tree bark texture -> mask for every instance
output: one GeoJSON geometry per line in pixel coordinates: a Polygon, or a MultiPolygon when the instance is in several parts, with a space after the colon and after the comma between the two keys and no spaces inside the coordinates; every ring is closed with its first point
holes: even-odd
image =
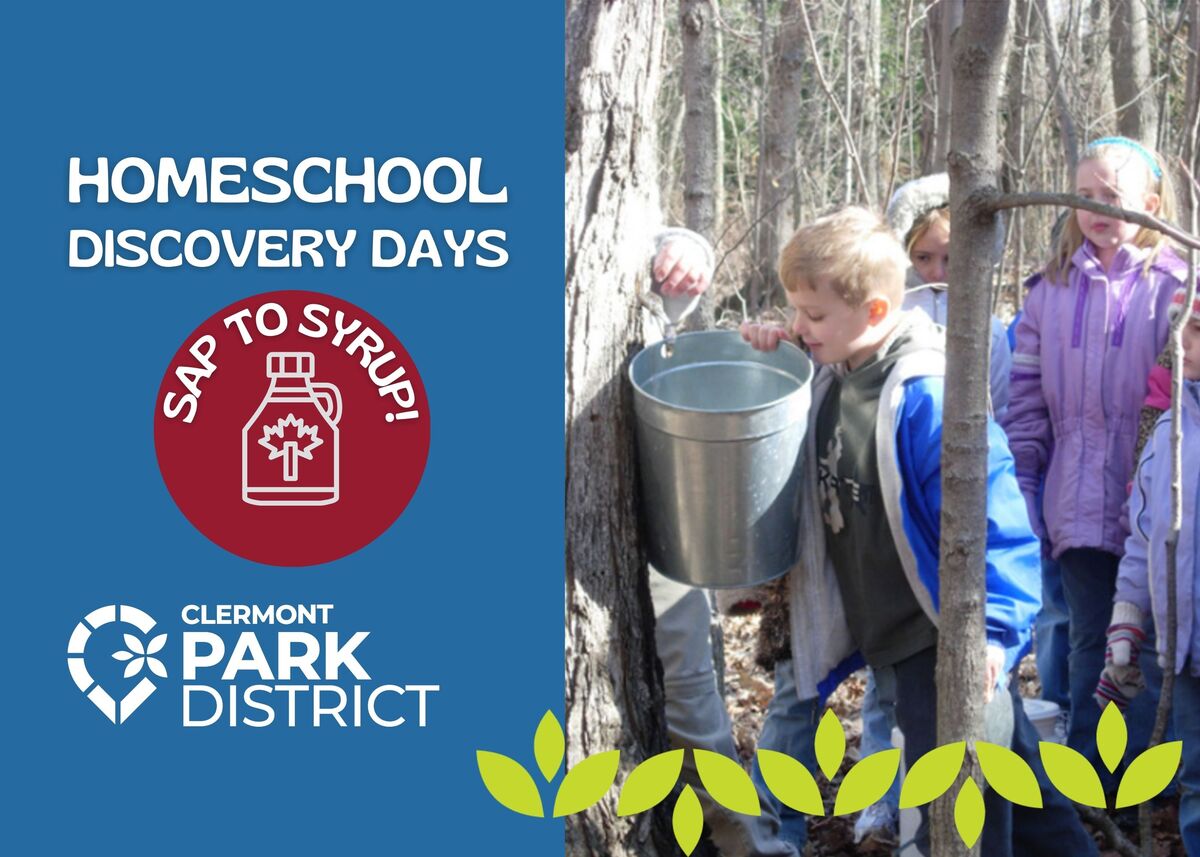
{"type": "Polygon", "coordinates": [[[864,191],[865,198],[884,201],[880,179],[881,155],[883,148],[882,134],[880,128],[882,75],[881,65],[882,15],[881,0],[865,0],[865,23],[859,30],[861,37],[861,51],[865,65],[864,84],[860,97],[861,108],[865,117],[865,137],[859,147],[868,186],[864,191]]]}
{"type": "Polygon", "coordinates": [[[946,159],[949,149],[952,119],[953,71],[952,63],[954,35],[962,23],[964,11],[963,0],[941,0],[942,9],[939,17],[938,88],[938,130],[933,158],[934,171],[945,169],[946,159]]]}
{"type": "MultiPolygon", "coordinates": [[[[1189,30],[1186,89],[1185,132],[1182,156],[1194,177],[1200,179],[1200,145],[1196,139],[1200,131],[1200,0],[1188,0],[1189,30]]],[[[1192,223],[1194,208],[1192,193],[1183,193],[1183,207],[1185,222],[1192,223]]]]}
{"type": "MultiPolygon", "coordinates": [[[[783,244],[794,230],[793,212],[790,197],[794,184],[795,156],[800,120],[802,75],[806,56],[807,37],[799,4],[810,0],[784,0],[780,12],[780,22],[773,40],[766,106],[764,114],[763,145],[759,163],[758,184],[760,219],[756,227],[754,252],[755,268],[751,275],[757,282],[757,294],[765,303],[778,284],[776,265],[783,244]]],[[[750,311],[755,312],[761,307],[751,306],[750,311]]]]}
{"type": "Polygon", "coordinates": [[[1003,162],[1003,186],[1006,191],[1018,191],[1023,185],[1023,158],[1026,146],[1025,135],[1024,108],[1027,100],[1027,71],[1030,65],[1030,0],[1014,0],[1014,34],[1009,54],[1006,84],[1004,136],[1006,155],[1003,162]]]}
{"type": "MultiPolygon", "coordinates": [[[[1014,191],[1024,187],[1026,139],[1025,105],[1029,98],[1035,73],[1033,58],[1035,40],[1032,36],[1033,0],[1015,0],[1012,45],[1010,50],[1006,80],[1004,136],[1005,154],[1002,165],[1002,184],[1005,190],[1014,191]]],[[[1015,304],[1019,306],[1021,298],[1024,243],[1022,213],[1018,211],[1008,220],[1006,248],[1013,248],[1015,304]]],[[[993,308],[1002,290],[998,288],[993,296],[993,308]]],[[[1002,264],[1000,282],[1006,283],[1002,264]]]]}
{"type": "MultiPolygon", "coordinates": [[[[938,745],[977,738],[983,732],[982,680],[985,663],[985,583],[987,452],[987,399],[991,310],[992,246],[996,217],[972,202],[972,194],[997,188],[999,173],[997,150],[1000,87],[1003,75],[1009,12],[1008,0],[970,0],[954,44],[952,124],[948,164],[952,229],[949,278],[957,286],[950,291],[947,321],[947,357],[942,442],[942,506],[939,582],[940,599],[937,674],[938,745]]],[[[933,857],[962,854],[953,819],[953,791],[934,804],[931,817],[933,857]]],[[[972,775],[979,776],[973,752],[967,756],[972,775]]]]}
{"type": "MultiPolygon", "coordinates": [[[[1045,40],[1047,69],[1050,77],[1050,85],[1054,87],[1055,106],[1068,174],[1073,183],[1079,149],[1078,138],[1070,107],[1070,100],[1067,93],[1068,81],[1064,78],[1062,70],[1062,55],[1060,51],[1056,24],[1047,0],[1034,0],[1038,5],[1045,40]]],[[[1068,25],[1068,33],[1073,29],[1068,25]]]]}
{"type": "Polygon", "coordinates": [[[1110,8],[1109,42],[1112,70],[1113,91],[1117,114],[1117,126],[1120,134],[1154,147],[1157,139],[1158,121],[1155,93],[1151,85],[1152,73],[1149,37],[1149,23],[1145,0],[1109,0],[1110,8]]]}
{"type": "MultiPolygon", "coordinates": [[[[659,86],[664,11],[662,0],[575,0],[568,10],[566,36],[565,226],[566,434],[566,725],[568,766],[598,751],[621,750],[621,781],[637,763],[667,747],[660,674],[653,637],[653,614],[638,536],[632,414],[625,375],[628,359],[638,346],[641,333],[638,293],[646,288],[651,236],[660,218],[656,188],[654,110],[659,86]]],[[[566,854],[577,855],[652,855],[671,852],[674,844],[663,812],[618,819],[615,792],[594,808],[566,819],[566,854]]]]}
{"type": "Polygon", "coordinates": [[[1111,21],[1110,9],[1107,0],[1086,0],[1086,25],[1081,21],[1080,37],[1073,46],[1077,54],[1069,67],[1079,73],[1082,78],[1089,79],[1091,85],[1085,101],[1081,106],[1084,111],[1081,124],[1087,130],[1089,140],[1116,130],[1116,106],[1112,79],[1113,75],[1111,52],[1104,47],[1110,42],[1109,36],[1111,21]]]}
{"type": "Polygon", "coordinates": [[[940,0],[926,0],[926,15],[923,36],[923,74],[925,86],[922,101],[922,117],[920,134],[921,152],[921,175],[927,175],[944,169],[944,161],[936,161],[939,117],[938,104],[938,70],[941,65],[941,20],[943,13],[943,6],[940,0]]]}
{"type": "MultiPolygon", "coordinates": [[[[724,146],[721,116],[721,38],[718,22],[718,0],[680,0],[679,6],[682,42],[682,82],[685,104],[684,137],[684,197],[686,226],[703,235],[715,245],[719,237],[721,216],[724,208],[723,181],[724,146]]],[[[713,296],[716,289],[708,289],[702,297],[697,313],[701,327],[707,328],[713,325],[713,296]]]]}

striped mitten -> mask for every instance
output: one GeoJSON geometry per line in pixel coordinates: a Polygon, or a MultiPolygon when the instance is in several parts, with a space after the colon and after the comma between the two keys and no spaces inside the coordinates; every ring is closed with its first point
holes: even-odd
{"type": "Polygon", "coordinates": [[[1122,712],[1128,705],[1146,686],[1138,661],[1141,646],[1145,641],[1146,635],[1142,627],[1144,617],[1141,609],[1130,602],[1116,602],[1107,634],[1106,662],[1093,697],[1102,708],[1114,701],[1122,712]]]}

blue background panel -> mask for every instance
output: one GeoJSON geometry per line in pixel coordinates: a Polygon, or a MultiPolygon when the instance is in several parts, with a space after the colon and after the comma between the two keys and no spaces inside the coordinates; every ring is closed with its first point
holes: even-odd
{"type": "Polygon", "coordinates": [[[517,816],[493,802],[475,771],[476,748],[508,753],[534,771],[531,737],[546,708],[562,713],[562,5],[518,16],[508,4],[210,4],[71,7],[41,4],[9,9],[4,34],[4,335],[0,340],[4,407],[4,649],[9,657],[0,723],[5,745],[0,851],[9,854],[554,854],[562,852],[562,824],[517,816]],[[433,438],[424,479],[402,517],[374,543],[349,557],[321,566],[282,569],[246,562],[213,545],[180,515],[158,475],[152,431],[156,392],[172,354],[201,320],[240,297],[286,287],[325,292],[353,302],[385,323],[410,353],[428,393],[433,438]],[[357,653],[375,682],[439,684],[423,730],[411,722],[394,729],[181,727],[180,608],[188,604],[335,604],[332,629],[372,633],[357,653]],[[266,157],[334,157],[484,158],[486,187],[508,185],[508,204],[243,205],[141,204],[67,204],[67,159],[243,156],[266,157]],[[70,269],[66,263],[69,229],[359,229],[347,268],[70,269]],[[85,700],[67,673],[66,643],[79,618],[110,603],[131,603],[152,615],[170,636],[162,656],[171,675],[126,724],[114,726],[85,700]],[[371,269],[372,229],[504,229],[510,261],[504,268],[371,269]]]}

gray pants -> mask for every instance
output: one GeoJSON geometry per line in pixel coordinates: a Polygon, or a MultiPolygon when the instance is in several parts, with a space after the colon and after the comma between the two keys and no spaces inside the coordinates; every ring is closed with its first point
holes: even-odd
{"type": "MultiPolygon", "coordinates": [[[[733,740],[730,720],[716,679],[711,631],[712,603],[708,592],[674,582],[650,568],[650,588],[657,620],[656,639],[658,653],[663,666],[667,727],[673,748],[697,748],[718,752],[741,762],[733,740]]],[[[686,753],[681,780],[691,786],[698,796],[714,843],[725,857],[797,857],[796,849],[778,838],[779,820],[771,806],[760,794],[761,815],[756,817],[732,812],[714,803],[701,785],[691,753],[686,753]]]]}

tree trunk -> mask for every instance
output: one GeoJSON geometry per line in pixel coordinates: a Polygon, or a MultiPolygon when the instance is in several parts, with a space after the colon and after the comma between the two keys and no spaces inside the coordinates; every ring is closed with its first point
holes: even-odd
{"type": "MultiPolygon", "coordinates": [[[[844,90],[842,111],[849,124],[854,114],[854,44],[855,20],[853,3],[848,1],[845,7],[843,63],[843,78],[844,90]]],[[[854,166],[852,150],[847,139],[843,155],[843,203],[849,205],[854,199],[854,166]]]]}
{"type": "MultiPolygon", "coordinates": [[[[1015,0],[1014,31],[1008,64],[1005,101],[1006,120],[1004,129],[1005,155],[1003,162],[1002,185],[1006,191],[1023,190],[1026,144],[1025,105],[1028,99],[1028,81],[1031,71],[1031,53],[1033,46],[1031,35],[1032,11],[1031,0],[1015,0]]],[[[1006,248],[1011,250],[1015,271],[1012,281],[1015,295],[1015,303],[1019,304],[1022,285],[1023,248],[1021,222],[1021,211],[1016,211],[1009,218],[1006,248]]],[[[1005,285],[1003,258],[1000,267],[1000,283],[1005,285]]],[[[1003,290],[998,288],[993,295],[993,305],[1003,290]]]]}
{"type": "Polygon", "coordinates": [[[1064,78],[1062,70],[1062,57],[1059,46],[1056,24],[1047,0],[1036,0],[1042,24],[1046,49],[1046,61],[1050,79],[1050,85],[1054,87],[1054,96],[1060,133],[1069,180],[1073,182],[1075,169],[1077,165],[1079,146],[1067,91],[1068,82],[1064,78]]]}
{"type": "Polygon", "coordinates": [[[935,164],[936,143],[938,132],[938,75],[940,44],[940,21],[943,9],[942,4],[936,0],[927,0],[926,16],[922,39],[923,47],[923,63],[924,93],[922,100],[920,137],[921,151],[921,175],[927,175],[937,171],[935,164]]]}
{"type": "Polygon", "coordinates": [[[1120,134],[1151,146],[1155,145],[1157,138],[1157,107],[1151,83],[1152,78],[1149,36],[1149,25],[1145,0],[1110,0],[1109,44],[1111,60],[1114,97],[1117,110],[1117,124],[1120,134]]]}
{"type": "MultiPolygon", "coordinates": [[[[635,512],[635,474],[632,415],[624,378],[627,360],[640,338],[638,292],[645,289],[650,259],[646,241],[660,221],[656,188],[654,118],[662,47],[663,7],[661,0],[574,0],[567,15],[565,156],[566,490],[566,722],[568,766],[599,750],[620,749],[624,776],[639,762],[667,747],[660,675],[653,637],[653,616],[635,512]]],[[[575,855],[651,855],[673,853],[674,843],[664,813],[617,819],[615,794],[587,812],[570,816],[566,823],[566,853],[575,855]]]]}
{"type": "MultiPolygon", "coordinates": [[[[1200,179],[1200,147],[1197,143],[1197,136],[1200,131],[1200,0],[1189,0],[1189,29],[1186,94],[1186,103],[1182,157],[1188,165],[1193,177],[1200,179]]],[[[1184,223],[1193,223],[1194,207],[1191,193],[1183,193],[1184,223]]]]}
{"type": "Polygon", "coordinates": [[[939,17],[938,80],[938,112],[937,133],[933,158],[934,171],[944,170],[949,149],[952,119],[953,74],[952,60],[954,35],[962,23],[963,15],[963,0],[942,0],[942,9],[939,17]]]}
{"type": "MultiPolygon", "coordinates": [[[[683,49],[682,78],[685,105],[684,138],[684,197],[686,226],[703,235],[715,244],[718,238],[723,207],[723,174],[724,150],[721,116],[721,39],[717,19],[717,0],[680,0],[679,8],[683,49]]],[[[716,289],[708,289],[702,297],[696,316],[701,327],[710,328],[714,322],[713,296],[716,289]]]]}
{"type": "Polygon", "coordinates": [[[1091,138],[1107,133],[1109,128],[1115,128],[1116,105],[1114,99],[1113,76],[1110,52],[1106,48],[1111,19],[1107,0],[1090,0],[1087,7],[1087,26],[1081,29],[1081,36],[1078,40],[1078,55],[1071,68],[1078,69],[1090,79],[1091,87],[1087,103],[1083,105],[1085,112],[1082,124],[1089,132],[1091,138]]]}
{"type": "MultiPolygon", "coordinates": [[[[992,259],[990,251],[996,223],[995,213],[982,213],[970,198],[980,190],[997,188],[998,101],[1003,73],[1009,9],[1008,0],[972,0],[955,41],[951,147],[948,157],[952,229],[949,278],[957,286],[950,291],[947,321],[947,358],[942,443],[942,509],[939,578],[940,605],[937,673],[938,745],[979,737],[983,731],[982,679],[985,662],[985,574],[987,474],[987,403],[991,302],[992,259]]],[[[953,804],[956,789],[932,806],[933,857],[947,857],[963,852],[955,830],[953,804]]],[[[968,753],[968,769],[978,778],[978,762],[968,753]]]]}
{"type": "MultiPolygon", "coordinates": [[[[776,265],[782,245],[791,235],[794,225],[789,197],[794,186],[795,155],[800,119],[801,86],[807,39],[798,3],[812,0],[783,0],[780,23],[773,41],[763,133],[763,147],[760,155],[758,179],[759,216],[754,247],[754,269],[751,275],[758,287],[757,293],[765,305],[778,284],[776,265]]],[[[758,311],[762,307],[750,305],[750,313],[758,311]]]]}
{"type": "Polygon", "coordinates": [[[1013,43],[1009,54],[1005,103],[1006,117],[1004,129],[1005,157],[1003,163],[1003,185],[1005,190],[1010,191],[1021,189],[1023,182],[1023,159],[1025,152],[1025,137],[1024,106],[1027,100],[1026,84],[1027,70],[1029,66],[1029,16],[1030,0],[1015,0],[1015,19],[1013,43]]]}
{"type": "Polygon", "coordinates": [[[861,107],[866,119],[866,133],[860,150],[868,186],[865,190],[866,198],[883,201],[880,175],[881,155],[883,144],[880,126],[882,77],[881,66],[882,15],[881,0],[865,0],[866,5],[865,24],[859,31],[862,35],[862,49],[865,65],[864,84],[860,99],[861,107]]]}

